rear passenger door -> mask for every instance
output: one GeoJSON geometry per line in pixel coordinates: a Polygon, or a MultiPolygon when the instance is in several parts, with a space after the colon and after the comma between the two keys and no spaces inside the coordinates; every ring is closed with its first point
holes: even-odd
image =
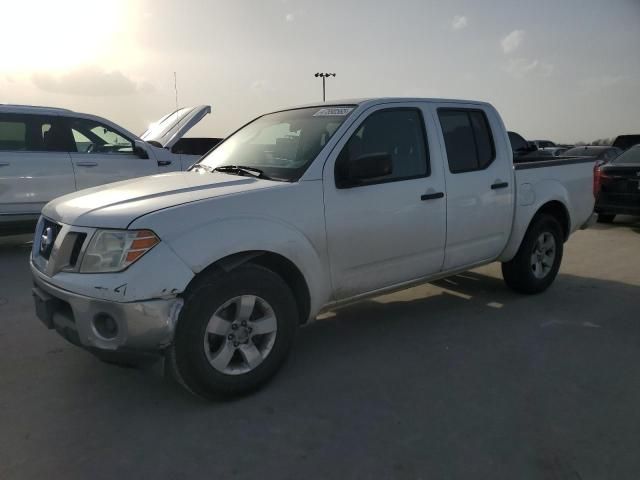
{"type": "Polygon", "coordinates": [[[24,216],[34,216],[39,214],[43,206],[52,199],[75,190],[74,176],[68,149],[68,134],[58,116],[5,113],[0,115],[0,213],[3,217],[1,221],[22,220],[24,216]]]}
{"type": "Polygon", "coordinates": [[[426,276],[438,272],[442,267],[445,237],[445,215],[444,178],[438,154],[437,142],[432,119],[424,113],[422,104],[404,103],[375,107],[362,114],[340,140],[326,162],[323,177],[326,227],[334,296],[338,299],[350,297],[426,276]],[[387,175],[345,187],[339,181],[343,159],[363,157],[374,154],[387,154],[391,156],[393,170],[387,175]]]}
{"type": "Polygon", "coordinates": [[[71,155],[78,190],[122,180],[154,174],[158,172],[158,164],[156,160],[151,158],[141,158],[134,153],[134,141],[111,126],[92,119],[84,118],[69,118],[68,122],[73,136],[73,143],[71,155]]]}
{"type": "Polygon", "coordinates": [[[513,172],[511,153],[502,142],[497,142],[493,132],[502,132],[503,128],[498,116],[492,109],[484,109],[475,105],[455,104],[437,105],[434,113],[439,123],[445,159],[447,194],[447,235],[444,264],[445,271],[497,258],[506,245],[511,231],[513,212],[513,172]]]}

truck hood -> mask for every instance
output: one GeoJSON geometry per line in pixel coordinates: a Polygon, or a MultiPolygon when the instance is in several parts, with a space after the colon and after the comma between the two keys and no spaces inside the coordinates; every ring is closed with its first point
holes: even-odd
{"type": "Polygon", "coordinates": [[[71,225],[88,227],[125,229],[135,219],[149,213],[187,203],[266,188],[283,188],[290,184],[248,177],[234,176],[218,172],[173,172],[119,182],[83,190],[57,198],[45,205],[42,211],[43,215],[55,221],[71,225]]]}

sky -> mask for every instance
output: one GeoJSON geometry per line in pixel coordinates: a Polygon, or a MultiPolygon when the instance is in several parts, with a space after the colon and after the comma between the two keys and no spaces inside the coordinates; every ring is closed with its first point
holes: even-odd
{"type": "Polygon", "coordinates": [[[587,141],[640,131],[640,0],[500,0],[486,1],[440,0],[216,0],[0,0],[3,22],[0,32],[0,103],[55,106],[103,116],[138,134],[154,121],[175,108],[174,75],[177,71],[178,105],[212,104],[213,113],[193,129],[191,136],[225,136],[254,117],[277,108],[322,101],[321,80],[313,76],[317,72],[336,72],[327,82],[327,99],[395,96],[459,98],[488,101],[495,105],[508,127],[529,139],[550,139],[559,142],[587,141]]]}

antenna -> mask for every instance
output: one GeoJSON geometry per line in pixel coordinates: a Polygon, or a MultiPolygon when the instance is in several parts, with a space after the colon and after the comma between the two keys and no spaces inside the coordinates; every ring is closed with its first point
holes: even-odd
{"type": "Polygon", "coordinates": [[[175,98],[175,102],[176,112],[178,109],[178,98],[177,79],[177,74],[174,70],[173,74],[174,76],[174,84],[175,98]]]}

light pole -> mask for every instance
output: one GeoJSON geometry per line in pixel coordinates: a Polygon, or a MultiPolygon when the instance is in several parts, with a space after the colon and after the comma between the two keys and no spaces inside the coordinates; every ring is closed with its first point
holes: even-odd
{"type": "Polygon", "coordinates": [[[326,100],[325,89],[325,82],[326,78],[331,76],[335,77],[337,75],[334,73],[317,73],[313,76],[317,77],[321,77],[322,78],[323,98],[323,102],[327,101],[326,100]]]}

